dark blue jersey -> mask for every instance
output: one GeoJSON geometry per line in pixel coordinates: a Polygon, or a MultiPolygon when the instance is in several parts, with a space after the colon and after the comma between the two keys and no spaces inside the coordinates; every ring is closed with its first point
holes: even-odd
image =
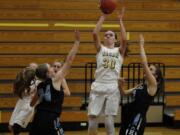
{"type": "Polygon", "coordinates": [[[144,84],[140,85],[133,91],[134,101],[131,103],[126,104],[123,106],[122,117],[122,122],[121,131],[120,129],[119,135],[143,135],[146,123],[146,114],[149,107],[153,99],[153,96],[151,96],[148,94],[147,85],[142,85],[144,84]]]}
{"type": "Polygon", "coordinates": [[[47,79],[46,81],[39,84],[38,87],[38,93],[41,100],[40,104],[37,105],[36,109],[40,111],[46,111],[54,113],[57,113],[57,115],[61,115],[60,114],[62,110],[62,106],[64,98],[64,93],[62,88],[62,86],[60,91],[55,89],[54,88],[52,84],[52,80],[51,79],[47,79]]]}
{"type": "Polygon", "coordinates": [[[147,114],[146,113],[153,99],[153,96],[151,96],[148,94],[147,85],[143,84],[141,85],[136,88],[135,89],[133,93],[134,98],[135,100],[130,104],[132,104],[131,107],[132,111],[135,112],[139,112],[147,114]]]}

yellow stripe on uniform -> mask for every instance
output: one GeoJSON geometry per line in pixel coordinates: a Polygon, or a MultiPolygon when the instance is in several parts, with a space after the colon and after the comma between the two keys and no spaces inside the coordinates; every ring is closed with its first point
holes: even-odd
{"type": "Polygon", "coordinates": [[[0,23],[0,27],[47,27],[50,25],[47,23],[0,23]]]}

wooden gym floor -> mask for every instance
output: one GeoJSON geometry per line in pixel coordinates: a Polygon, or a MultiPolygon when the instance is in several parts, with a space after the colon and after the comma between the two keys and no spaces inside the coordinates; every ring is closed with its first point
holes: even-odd
{"type": "MultiPolygon", "coordinates": [[[[145,131],[145,134],[143,135],[180,135],[180,129],[174,129],[162,127],[147,127],[145,131]]],[[[84,131],[77,131],[65,132],[66,135],[87,135],[87,130],[82,130],[84,131]]],[[[97,135],[106,135],[105,130],[104,128],[100,128],[99,130],[99,134],[97,135]]],[[[11,135],[13,134],[7,133],[0,133],[0,135],[11,135]]],[[[114,135],[118,135],[118,130],[120,129],[116,128],[116,134],[114,135]]],[[[23,133],[20,135],[28,135],[27,133],[23,133]]]]}

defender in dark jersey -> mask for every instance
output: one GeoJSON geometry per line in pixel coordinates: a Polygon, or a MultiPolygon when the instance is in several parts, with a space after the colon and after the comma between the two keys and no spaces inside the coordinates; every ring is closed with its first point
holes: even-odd
{"type": "Polygon", "coordinates": [[[35,109],[36,110],[34,118],[32,124],[30,135],[64,135],[64,132],[60,125],[59,118],[64,97],[64,93],[61,87],[62,85],[63,80],[67,74],[78,50],[79,44],[79,40],[80,36],[78,31],[76,31],[75,34],[75,42],[73,47],[69,53],[67,57],[65,62],[60,70],[56,73],[54,71],[53,67],[52,67],[48,64],[42,64],[37,67],[36,72],[36,76],[42,81],[38,86],[37,91],[38,91],[36,95],[34,97],[31,103],[31,107],[39,102],[35,109]]]}
{"type": "Polygon", "coordinates": [[[132,103],[126,104],[124,108],[127,110],[124,110],[125,114],[123,115],[121,127],[119,134],[120,135],[143,135],[146,123],[146,114],[151,103],[155,94],[156,94],[158,90],[163,84],[163,77],[160,68],[154,65],[151,65],[149,68],[148,65],[146,55],[144,49],[144,39],[142,35],[140,35],[140,53],[142,61],[142,63],[144,71],[145,83],[139,85],[134,88],[128,90],[124,90],[123,87],[124,80],[119,80],[119,88],[121,92],[121,94],[125,94],[125,95],[129,94],[133,94],[134,98],[134,100],[132,103]]]}
{"type": "MultiPolygon", "coordinates": [[[[68,86],[66,79],[64,77],[62,84],[62,86],[64,93],[65,96],[70,96],[71,94],[71,93],[68,86]]],[[[57,60],[55,60],[52,65],[53,68],[55,73],[56,73],[62,68],[63,64],[64,63],[57,60]]]]}

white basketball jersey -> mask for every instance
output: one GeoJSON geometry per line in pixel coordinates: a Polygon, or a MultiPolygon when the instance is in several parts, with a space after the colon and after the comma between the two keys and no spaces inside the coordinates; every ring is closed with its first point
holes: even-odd
{"type": "Polygon", "coordinates": [[[98,82],[103,82],[107,83],[112,82],[117,82],[117,79],[119,79],[119,77],[123,61],[123,59],[119,51],[119,48],[117,47],[110,49],[102,45],[100,50],[96,57],[97,67],[96,71],[95,72],[95,81],[98,82]]]}
{"type": "Polygon", "coordinates": [[[29,96],[25,97],[22,97],[24,98],[18,100],[14,109],[13,113],[12,113],[10,121],[9,120],[9,125],[13,126],[16,123],[20,125],[21,127],[26,128],[26,127],[30,121],[34,113],[34,107],[31,107],[30,105],[31,97],[29,96]]]}
{"type": "MultiPolygon", "coordinates": [[[[31,120],[34,114],[34,107],[32,107],[31,108],[30,103],[32,99],[31,95],[27,95],[29,96],[24,96],[23,98],[18,100],[11,116],[9,123],[9,125],[13,126],[16,123],[20,125],[21,127],[26,128],[28,124],[31,120]]],[[[42,81],[36,80],[35,85],[32,80],[31,84],[32,82],[32,85],[30,87],[31,91],[29,92],[34,92],[36,90],[36,86],[42,81]]]]}

